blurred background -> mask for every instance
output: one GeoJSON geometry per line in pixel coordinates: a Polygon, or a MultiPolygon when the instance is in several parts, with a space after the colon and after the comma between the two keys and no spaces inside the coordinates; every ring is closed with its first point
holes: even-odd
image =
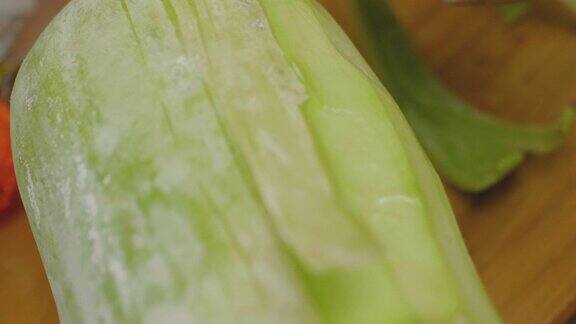
{"type": "MultiPolygon", "coordinates": [[[[538,5],[522,19],[511,17],[499,7],[483,5],[457,6],[444,4],[438,0],[390,0],[395,13],[408,32],[410,40],[430,70],[459,97],[488,114],[519,123],[554,123],[567,104],[576,103],[576,21],[567,7],[560,10],[538,5]]],[[[573,127],[561,148],[547,155],[530,158],[500,184],[481,194],[463,193],[446,184],[471,253],[491,297],[507,323],[568,323],[576,311],[576,131],[573,127]]],[[[57,315],[48,284],[21,204],[15,196],[9,208],[0,214],[0,323],[58,323],[57,315]]],[[[0,0],[0,72],[3,76],[2,91],[5,102],[18,64],[46,24],[68,0],[0,0]]],[[[362,47],[357,15],[353,15],[352,0],[321,0],[351,36],[362,47]]]]}

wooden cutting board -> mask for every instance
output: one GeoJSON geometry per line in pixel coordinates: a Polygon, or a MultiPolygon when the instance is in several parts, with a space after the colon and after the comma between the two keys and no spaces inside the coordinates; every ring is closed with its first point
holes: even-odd
{"type": "MultiPolygon", "coordinates": [[[[576,128],[564,147],[559,151],[544,157],[532,157],[514,174],[495,189],[480,195],[465,195],[448,188],[471,252],[489,292],[502,315],[508,323],[528,324],[565,323],[576,309],[576,128]]],[[[552,122],[566,105],[576,98],[576,31],[533,17],[513,27],[505,26],[494,9],[479,7],[448,7],[435,0],[395,0],[393,5],[431,68],[440,78],[463,98],[475,104],[481,109],[506,119],[521,122],[552,122]]],[[[34,242],[24,213],[20,207],[0,218],[0,323],[57,323],[56,311],[34,242]]],[[[345,25],[352,26],[346,19],[348,0],[323,0],[345,25]]],[[[49,0],[42,5],[50,7],[49,0]]]]}

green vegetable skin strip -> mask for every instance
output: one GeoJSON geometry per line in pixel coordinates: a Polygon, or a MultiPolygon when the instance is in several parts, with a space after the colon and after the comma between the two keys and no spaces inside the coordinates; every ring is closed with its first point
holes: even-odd
{"type": "Polygon", "coordinates": [[[498,323],[498,319],[477,278],[439,182],[393,101],[335,23],[314,3],[301,0],[238,1],[234,0],[81,0],[72,3],[50,26],[24,63],[13,94],[13,140],[19,185],[57,302],[62,323],[432,323],[437,322],[498,323]]]}
{"type": "Polygon", "coordinates": [[[559,146],[562,142],[572,123],[573,111],[569,109],[565,111],[557,125],[552,127],[517,126],[504,123],[479,112],[450,93],[430,74],[408,42],[408,38],[394,16],[391,9],[385,0],[357,0],[357,6],[363,23],[369,37],[369,42],[374,54],[374,66],[378,67],[379,76],[386,87],[395,98],[439,172],[460,189],[475,192],[485,190],[498,182],[522,162],[526,153],[545,153],[559,146]]]}

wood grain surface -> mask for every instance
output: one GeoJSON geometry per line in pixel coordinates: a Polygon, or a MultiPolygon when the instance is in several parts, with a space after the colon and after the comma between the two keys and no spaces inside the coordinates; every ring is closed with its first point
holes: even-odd
{"type": "MultiPolygon", "coordinates": [[[[542,157],[532,157],[514,174],[493,190],[480,195],[465,195],[448,188],[470,250],[488,290],[506,322],[522,324],[565,323],[576,309],[576,128],[564,147],[555,153],[542,157]]],[[[416,45],[433,71],[450,87],[462,97],[485,111],[509,120],[520,122],[553,122],[565,106],[576,99],[576,31],[533,16],[511,28],[500,20],[496,10],[479,6],[469,7],[448,7],[435,0],[397,0],[392,2],[416,45]]],[[[0,216],[0,323],[57,323],[56,311],[34,242],[22,208],[15,208],[7,215],[0,216]]],[[[348,19],[350,11],[349,0],[323,0],[354,36],[353,22],[348,19]]],[[[44,0],[44,5],[50,7],[50,0],[44,0]]]]}

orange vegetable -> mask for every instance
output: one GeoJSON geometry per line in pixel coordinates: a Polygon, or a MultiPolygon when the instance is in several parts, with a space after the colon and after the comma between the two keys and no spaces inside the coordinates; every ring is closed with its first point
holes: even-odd
{"type": "Polygon", "coordinates": [[[10,127],[8,106],[4,102],[0,101],[0,212],[1,212],[8,208],[12,202],[16,191],[16,180],[13,167],[10,143],[10,127]]]}

